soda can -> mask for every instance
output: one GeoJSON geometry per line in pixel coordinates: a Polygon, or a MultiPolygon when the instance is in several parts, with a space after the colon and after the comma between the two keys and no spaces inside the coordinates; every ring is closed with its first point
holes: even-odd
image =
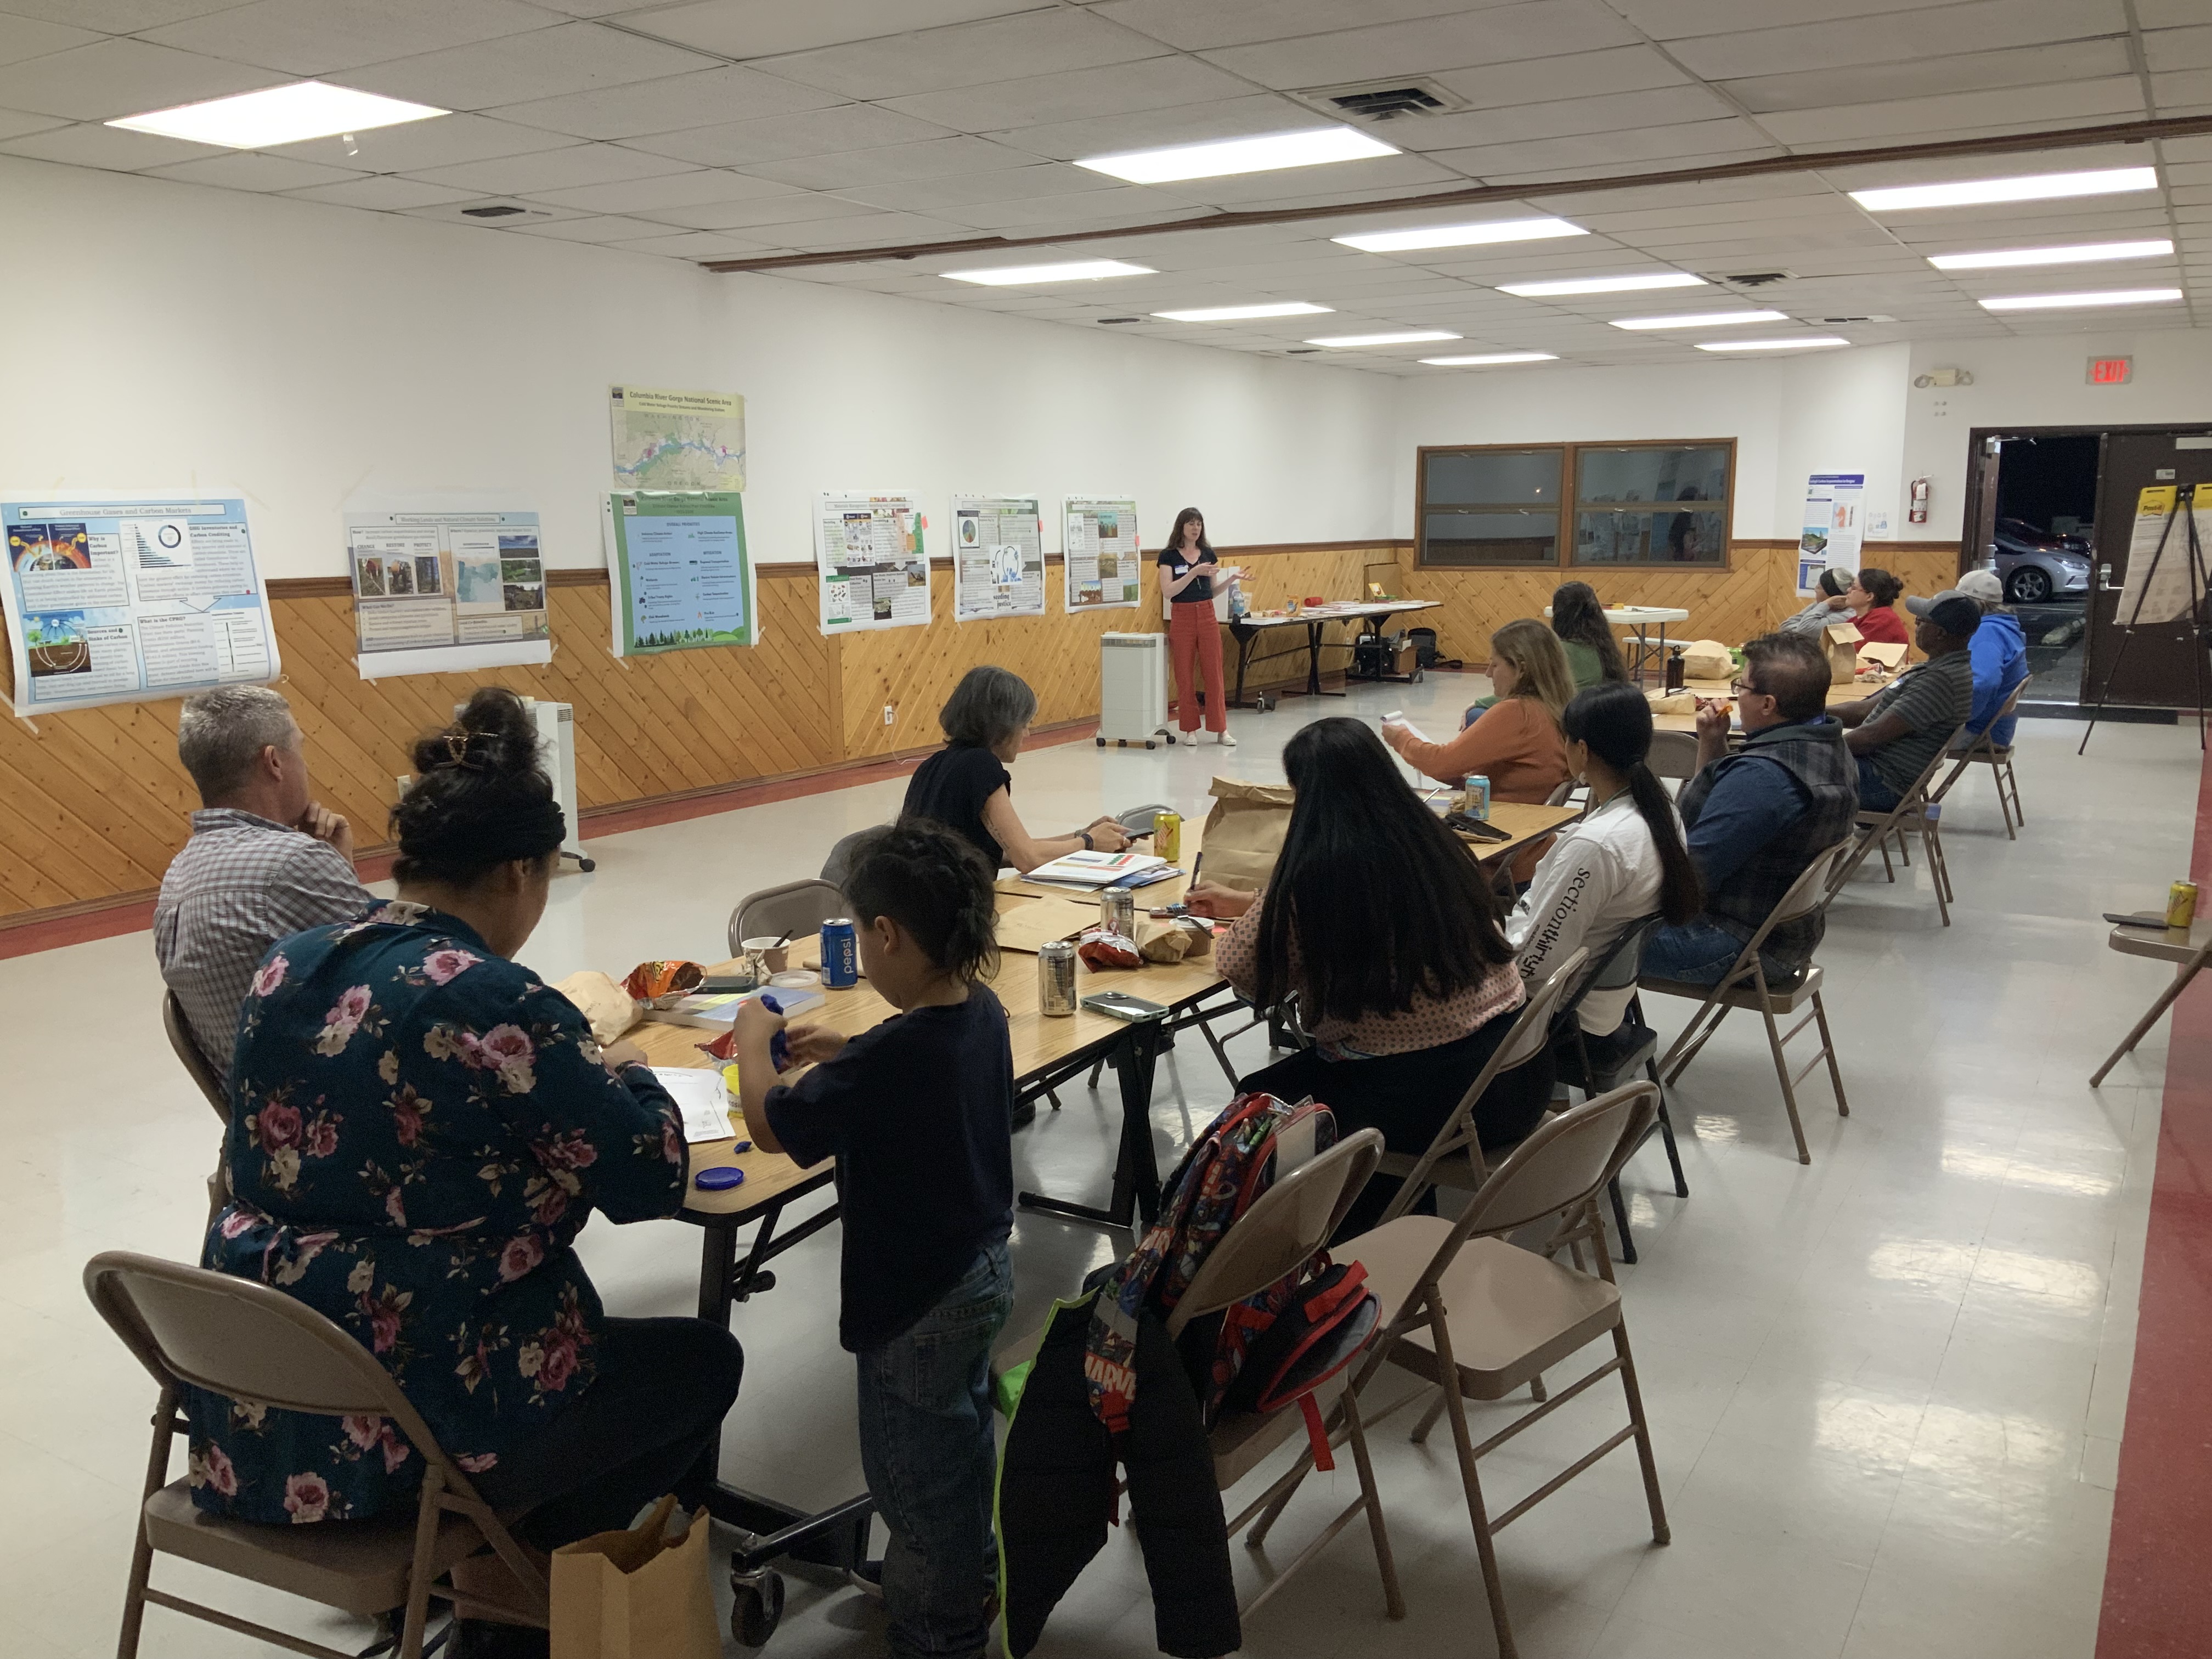
{"type": "Polygon", "coordinates": [[[2189,927],[2193,923],[2198,894],[2197,884],[2186,880],[2172,883],[2165,918],[2166,927],[2172,928],[2189,927]]]}
{"type": "Polygon", "coordinates": [[[1180,861],[1180,841],[1182,819],[1180,814],[1170,811],[1156,812],[1153,840],[1155,854],[1171,865],[1180,861]]]}
{"type": "Polygon", "coordinates": [[[1100,924],[1133,939],[1135,909],[1133,891],[1124,888],[1107,888],[1100,895],[1100,924]]]}
{"type": "Polygon", "coordinates": [[[1066,939],[1044,942],[1038,951],[1038,991],[1040,1012],[1048,1017],[1072,1017],[1076,1011],[1077,948],[1066,939]]]}
{"type": "Polygon", "coordinates": [[[826,988],[849,988],[856,985],[859,978],[856,938],[854,922],[848,918],[828,919],[823,923],[820,934],[822,981],[826,988]]]}
{"type": "Polygon", "coordinates": [[[1491,786],[1487,776],[1478,775],[1467,777],[1463,785],[1466,799],[1464,810],[1468,817],[1479,820],[1488,820],[1491,811],[1491,786]]]}

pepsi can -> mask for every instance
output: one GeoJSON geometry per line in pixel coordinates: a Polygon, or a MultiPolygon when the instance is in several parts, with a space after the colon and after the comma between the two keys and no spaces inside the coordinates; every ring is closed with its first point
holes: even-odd
{"type": "Polygon", "coordinates": [[[821,973],[823,984],[828,988],[849,988],[856,985],[859,978],[856,937],[854,921],[848,917],[825,920],[820,932],[821,973]]]}

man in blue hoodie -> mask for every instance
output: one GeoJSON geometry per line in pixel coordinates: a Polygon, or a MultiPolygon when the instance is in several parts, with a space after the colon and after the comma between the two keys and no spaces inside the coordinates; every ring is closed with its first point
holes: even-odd
{"type": "Polygon", "coordinates": [[[1977,569],[1960,576],[1955,587],[1929,598],[1908,598],[1906,606],[1917,617],[1924,616],[1933,605],[1954,595],[1972,599],[1983,610],[1982,622],[1971,636],[1970,649],[1973,686],[1972,710],[1959,745],[1962,749],[1988,730],[1993,743],[2001,749],[2011,745],[2018,715],[1999,720],[1996,717],[2016,688],[2029,678],[2024,632],[2018,618],[2002,606],[2002,586],[1994,572],[1977,569]]]}

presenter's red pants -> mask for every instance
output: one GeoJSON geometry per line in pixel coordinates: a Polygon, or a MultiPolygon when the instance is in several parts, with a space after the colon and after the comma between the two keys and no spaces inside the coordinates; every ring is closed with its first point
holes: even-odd
{"type": "Polygon", "coordinates": [[[1170,631],[1179,730],[1187,733],[1199,730],[1200,713],[1197,699],[1198,673],[1202,671],[1206,696],[1204,720],[1208,730],[1218,732],[1226,731],[1227,693],[1224,684],[1220,628],[1211,602],[1173,603],[1170,631]]]}

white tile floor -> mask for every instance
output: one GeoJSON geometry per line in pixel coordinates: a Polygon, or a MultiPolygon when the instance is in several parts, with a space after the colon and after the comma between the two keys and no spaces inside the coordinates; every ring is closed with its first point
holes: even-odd
{"type": "MultiPolygon", "coordinates": [[[[2008,843],[1984,778],[1964,784],[1947,817],[1956,925],[1941,929],[1919,866],[1896,888],[1864,872],[1832,910],[1823,957],[1853,1115],[1839,1121],[1817,1085],[1805,1097],[1814,1164],[1796,1164],[1762,1042],[1748,1024],[1725,1029],[1685,1079],[1676,1102],[1691,1197],[1674,1198],[1656,1148],[1638,1158],[1628,1185],[1642,1264],[1622,1273],[1674,1540],[1650,1545],[1633,1461],[1619,1452],[1513,1526],[1499,1543],[1522,1651],[1531,1658],[2087,1659],[2094,1642],[2130,1355],[2166,1046],[2161,1029],[2094,1095],[2085,1077],[2158,988],[2160,968],[2106,952],[2099,912],[2146,905],[2185,865],[2198,771],[2193,732],[2106,726],[2079,761],[2075,725],[2024,722],[2019,744],[2030,828],[2008,843]]],[[[105,1247],[194,1255],[216,1129],[162,1042],[149,939],[141,933],[0,963],[0,1592],[12,1659],[112,1653],[151,1389],[83,1299],[81,1264],[105,1247]]],[[[833,838],[895,811],[903,783],[881,783],[599,840],[596,875],[565,877],[526,959],[549,975],[664,955],[719,957],[729,903],[746,890],[813,872],[833,838]]],[[[1399,1420],[1377,1437],[1378,1462],[1411,1611],[1405,1626],[1386,1625],[1361,1530],[1251,1621],[1246,1650],[1277,1659],[1492,1650],[1447,1437],[1415,1449],[1399,1420]]],[[[834,1343],[835,1230],[782,1258],[780,1288],[738,1310],[749,1375],[724,1450],[729,1476],[796,1503],[825,1503],[860,1490],[848,1362],[834,1343]]],[[[1236,719],[1242,748],[1099,752],[1086,743],[1032,751],[1017,767],[1017,802],[1036,828],[1161,798],[1199,816],[1213,772],[1278,778],[1280,743],[1314,714],[1407,709],[1432,730],[1446,729],[1480,682],[1449,678],[1236,719]]],[[[698,1235],[676,1222],[618,1229],[599,1221],[581,1244],[611,1309],[633,1315],[690,1311],[698,1235]]],[[[1152,1652],[1152,1614],[1131,1541],[1118,1533],[1055,1618],[1041,1652],[1073,1656],[1152,1652]]],[[[1076,1091],[1016,1140],[1023,1185],[1102,1191],[1117,1109],[1076,1091]]],[[[1486,1462],[1494,1511],[1595,1441],[1618,1395],[1602,1384],[1486,1462]]],[[[774,1651],[788,1656],[879,1652],[878,1620],[855,1594],[800,1573],[774,1651]]],[[[1015,1237],[1023,1322],[1116,1248],[1091,1229],[1024,1217],[1015,1237]]],[[[1190,1042],[1163,1064],[1154,1121],[1166,1163],[1227,1095],[1218,1068],[1190,1042]]],[[[154,1609],[145,1652],[162,1658],[277,1651],[154,1609]]],[[[291,1602],[212,1587],[206,1593],[357,1647],[366,1632],[291,1602]]],[[[1323,1475],[1294,1504],[1273,1542],[1285,1559],[1331,1508],[1323,1475]]],[[[1241,1579],[1256,1583],[1266,1565],[1235,1547],[1241,1579]]],[[[1670,1031],[1687,1007],[1653,1010],[1670,1031]]]]}

